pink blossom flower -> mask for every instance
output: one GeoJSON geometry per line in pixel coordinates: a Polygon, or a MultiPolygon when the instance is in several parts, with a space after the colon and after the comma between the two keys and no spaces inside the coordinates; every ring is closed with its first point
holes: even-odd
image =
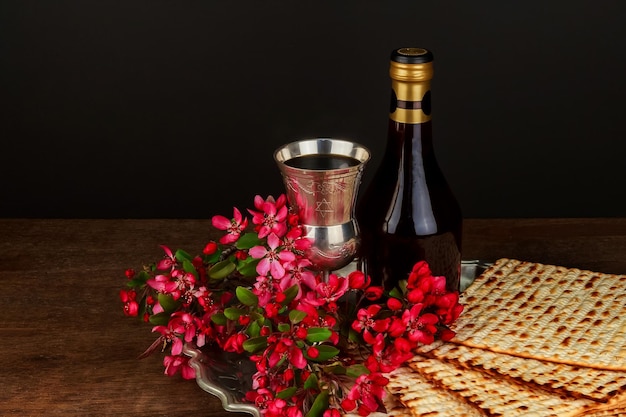
{"type": "Polygon", "coordinates": [[[281,399],[275,398],[271,390],[265,388],[261,388],[257,390],[250,392],[246,395],[246,399],[254,403],[256,407],[260,410],[261,414],[266,417],[274,417],[283,416],[282,409],[286,407],[287,404],[285,400],[281,399]]]}
{"type": "Polygon", "coordinates": [[[238,240],[242,232],[244,231],[248,224],[248,218],[243,219],[241,212],[237,208],[233,208],[233,218],[228,220],[225,216],[217,215],[212,217],[212,224],[216,229],[227,231],[227,234],[221,237],[219,241],[223,244],[231,244],[238,240]]]}
{"type": "Polygon", "coordinates": [[[437,316],[431,313],[420,314],[424,304],[416,304],[409,310],[405,310],[402,316],[402,321],[406,327],[408,338],[412,341],[427,344],[434,342],[434,334],[436,333],[437,329],[436,325],[439,320],[437,316]]]}
{"type": "Polygon", "coordinates": [[[249,252],[250,256],[261,260],[257,265],[256,270],[261,276],[265,276],[269,272],[273,278],[278,279],[282,278],[285,274],[283,263],[292,261],[295,259],[295,255],[291,251],[282,250],[280,246],[280,238],[274,233],[270,233],[267,239],[268,248],[264,246],[256,246],[250,249],[249,252]]]}
{"type": "Polygon", "coordinates": [[[177,333],[183,335],[185,342],[191,342],[195,338],[198,326],[200,321],[198,318],[187,312],[181,311],[176,311],[171,316],[170,325],[173,330],[177,333]]]}
{"type": "Polygon", "coordinates": [[[365,362],[365,365],[371,373],[382,372],[390,372],[395,369],[403,363],[414,356],[411,349],[417,345],[401,338],[395,339],[393,344],[385,345],[383,334],[377,334],[375,339],[372,344],[372,352],[365,362]],[[403,349],[398,349],[396,342],[399,340],[403,340],[407,343],[399,343],[399,346],[403,349]]]}
{"type": "Polygon", "coordinates": [[[287,231],[286,221],[288,213],[288,209],[286,205],[286,197],[283,193],[275,202],[271,195],[265,200],[259,195],[255,196],[254,205],[257,210],[248,210],[253,217],[252,220],[253,224],[257,225],[256,229],[259,238],[263,238],[273,233],[281,238],[287,231]]]}
{"type": "Polygon", "coordinates": [[[262,275],[258,276],[253,287],[253,293],[258,296],[260,306],[265,307],[271,300],[276,291],[274,280],[271,276],[266,276],[262,275]]]}
{"type": "Polygon", "coordinates": [[[212,325],[211,319],[209,314],[206,314],[202,319],[198,321],[197,327],[195,344],[199,347],[205,346],[208,340],[215,339],[217,335],[216,331],[212,325]]]}
{"type": "Polygon", "coordinates": [[[182,354],[183,344],[182,340],[173,328],[160,325],[153,327],[152,331],[157,332],[161,334],[160,340],[161,340],[165,343],[171,343],[171,354],[175,356],[182,354]]]}
{"type": "Polygon", "coordinates": [[[213,298],[213,293],[206,288],[207,287],[202,286],[195,290],[194,290],[193,294],[198,303],[203,309],[205,313],[212,314],[220,308],[216,304],[213,298]]]}
{"type": "Polygon", "coordinates": [[[365,411],[365,415],[375,411],[384,411],[385,409],[382,400],[385,395],[384,387],[389,383],[388,379],[378,373],[372,373],[370,374],[362,375],[357,378],[347,397],[349,399],[355,401],[359,404],[359,414],[365,411]]]}
{"type": "Polygon", "coordinates": [[[165,367],[165,374],[169,376],[173,376],[180,371],[183,378],[186,379],[191,379],[195,378],[195,372],[188,363],[190,358],[180,355],[169,355],[164,357],[163,363],[165,367]]]}
{"type": "Polygon", "coordinates": [[[161,271],[165,271],[170,269],[174,267],[176,263],[176,261],[175,257],[172,252],[167,246],[161,245],[161,247],[164,251],[166,255],[163,259],[159,261],[156,267],[157,270],[161,271]]]}
{"type": "MultiPolygon", "coordinates": [[[[312,264],[310,260],[305,258],[297,258],[292,261],[288,261],[283,265],[285,269],[285,275],[281,281],[280,286],[283,291],[296,284],[300,286],[304,284],[310,289],[315,289],[317,282],[314,273],[308,269],[312,264]]],[[[302,290],[301,288],[298,295],[298,300],[301,295],[302,290]]]]}
{"type": "Polygon", "coordinates": [[[160,293],[169,294],[175,293],[178,289],[178,283],[171,280],[171,277],[168,275],[159,274],[152,279],[147,280],[147,284],[152,288],[153,288],[160,293]]]}
{"type": "Polygon", "coordinates": [[[357,319],[352,322],[352,327],[355,331],[368,333],[372,330],[377,333],[383,333],[388,329],[390,320],[389,318],[375,320],[374,317],[379,313],[382,308],[379,304],[373,304],[364,309],[360,309],[357,313],[357,319]]]}
{"type": "Polygon", "coordinates": [[[175,280],[178,290],[184,291],[188,289],[193,289],[195,285],[196,280],[194,275],[190,272],[186,272],[181,270],[176,269],[172,271],[171,277],[175,280]]]}
{"type": "Polygon", "coordinates": [[[345,294],[349,287],[349,284],[347,279],[343,277],[339,277],[335,274],[329,274],[328,282],[319,282],[316,286],[315,293],[311,292],[307,293],[306,300],[310,304],[318,306],[325,306],[329,311],[334,309],[337,300],[345,294]]]}
{"type": "Polygon", "coordinates": [[[293,340],[286,338],[282,338],[275,345],[268,359],[268,363],[270,367],[274,367],[280,360],[287,359],[289,363],[299,369],[304,369],[308,363],[301,349],[294,344],[293,340]]]}
{"type": "Polygon", "coordinates": [[[311,238],[305,237],[305,232],[302,226],[298,226],[290,228],[283,238],[283,244],[286,250],[288,250],[299,253],[303,253],[311,247],[313,243],[311,238]]]}

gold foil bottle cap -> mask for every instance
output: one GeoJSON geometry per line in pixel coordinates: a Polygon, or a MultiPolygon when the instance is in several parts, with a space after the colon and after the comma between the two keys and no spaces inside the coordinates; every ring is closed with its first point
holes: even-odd
{"type": "Polygon", "coordinates": [[[433,61],[434,57],[432,52],[424,48],[399,48],[391,52],[390,75],[392,79],[402,81],[412,82],[427,81],[432,79],[433,75],[433,61]]]}

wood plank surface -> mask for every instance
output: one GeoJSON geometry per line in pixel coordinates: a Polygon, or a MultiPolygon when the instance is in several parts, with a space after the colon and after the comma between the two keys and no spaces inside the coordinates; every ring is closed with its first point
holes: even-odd
{"type": "MultiPolygon", "coordinates": [[[[208,220],[0,219],[0,303],[2,310],[0,325],[0,416],[105,416],[238,417],[246,414],[224,412],[219,401],[199,388],[194,381],[185,381],[178,377],[170,378],[163,375],[162,356],[157,354],[142,360],[135,359],[157,338],[150,331],[150,326],[123,315],[118,293],[125,283],[124,270],[156,260],[162,253],[159,244],[166,244],[173,249],[182,248],[193,254],[199,253],[209,239],[216,236],[208,220]]],[[[626,218],[600,219],[466,219],[465,224],[463,258],[491,261],[503,257],[575,267],[603,272],[626,274],[626,218]]]]}

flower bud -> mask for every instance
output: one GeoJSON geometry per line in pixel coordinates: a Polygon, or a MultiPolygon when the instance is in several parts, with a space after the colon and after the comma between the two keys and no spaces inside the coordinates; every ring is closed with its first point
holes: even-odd
{"type": "Polygon", "coordinates": [[[350,273],[348,277],[350,289],[362,289],[367,287],[370,285],[371,281],[370,277],[365,275],[363,272],[357,270],[350,273]]]}
{"type": "Polygon", "coordinates": [[[346,411],[348,412],[354,410],[356,407],[356,403],[354,400],[348,399],[344,399],[341,403],[342,408],[346,411]]]}
{"type": "Polygon", "coordinates": [[[373,301],[377,300],[383,295],[383,291],[384,291],[382,287],[377,286],[375,287],[368,287],[365,291],[364,295],[367,300],[373,301]]]}
{"type": "Polygon", "coordinates": [[[387,300],[387,304],[388,308],[394,311],[400,310],[403,306],[402,302],[399,300],[395,298],[392,297],[387,300]]]}
{"type": "Polygon", "coordinates": [[[319,351],[316,347],[312,346],[308,348],[307,353],[308,356],[314,359],[318,357],[319,355],[319,351]]]}

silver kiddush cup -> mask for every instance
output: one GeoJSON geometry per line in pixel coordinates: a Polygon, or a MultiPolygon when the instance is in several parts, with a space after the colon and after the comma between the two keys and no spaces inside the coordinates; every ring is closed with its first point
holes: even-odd
{"type": "Polygon", "coordinates": [[[364,168],[371,155],[369,150],[362,145],[346,140],[327,138],[317,138],[297,141],[283,145],[275,151],[274,156],[283,177],[289,204],[297,213],[308,238],[312,239],[312,246],[307,254],[315,269],[327,273],[340,269],[349,264],[355,257],[360,245],[359,229],[354,214],[356,198],[364,168]]]}

